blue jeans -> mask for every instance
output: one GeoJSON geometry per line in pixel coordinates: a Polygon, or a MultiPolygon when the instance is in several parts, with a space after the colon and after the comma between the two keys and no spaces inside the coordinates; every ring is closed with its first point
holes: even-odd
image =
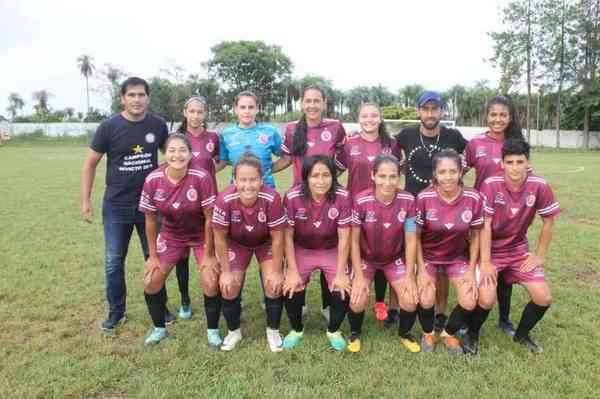
{"type": "Polygon", "coordinates": [[[127,255],[129,244],[134,227],[139,237],[145,260],[149,255],[145,231],[145,219],[144,214],[138,211],[138,205],[123,206],[115,205],[103,200],[102,209],[102,217],[104,228],[105,250],[105,262],[106,296],[108,301],[110,314],[115,314],[122,315],[125,313],[126,301],[125,260],[127,255]]]}

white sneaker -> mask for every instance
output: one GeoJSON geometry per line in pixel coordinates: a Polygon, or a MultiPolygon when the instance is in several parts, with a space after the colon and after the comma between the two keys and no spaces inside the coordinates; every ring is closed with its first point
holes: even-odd
{"type": "Polygon", "coordinates": [[[327,308],[322,308],[321,313],[322,315],[328,323],[330,320],[330,306],[325,307],[327,308]]]}
{"type": "Polygon", "coordinates": [[[281,352],[283,349],[282,344],[283,346],[283,343],[281,335],[278,329],[277,330],[268,328],[266,328],[266,333],[267,339],[271,352],[281,352]]]}
{"type": "Polygon", "coordinates": [[[223,343],[220,348],[223,351],[229,351],[233,350],[236,346],[242,339],[241,329],[237,328],[239,329],[233,331],[229,331],[226,337],[224,338],[223,343]]]}

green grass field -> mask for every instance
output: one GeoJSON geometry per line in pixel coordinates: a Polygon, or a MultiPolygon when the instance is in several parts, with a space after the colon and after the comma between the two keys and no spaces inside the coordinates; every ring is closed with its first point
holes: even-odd
{"type": "MultiPolygon", "coordinates": [[[[248,275],[242,318],[244,339],[235,352],[225,353],[210,350],[206,343],[203,307],[195,268],[191,268],[191,288],[194,317],[168,328],[172,337],[149,351],[141,345],[151,326],[142,294],[143,258],[135,235],[127,260],[128,320],[116,333],[102,333],[98,327],[107,314],[104,290],[103,242],[100,208],[105,166],[99,168],[94,192],[95,224],[85,225],[79,218],[79,174],[85,147],[80,141],[36,142],[14,140],[0,148],[0,320],[0,398],[198,398],[266,398],[429,397],[480,398],[487,397],[552,398],[556,397],[597,398],[600,394],[600,294],[600,152],[535,152],[532,159],[537,174],[551,181],[563,210],[558,220],[546,267],[555,302],[532,335],[547,349],[543,355],[532,355],[496,331],[496,309],[483,328],[481,354],[473,357],[450,357],[440,345],[434,354],[410,354],[400,346],[395,331],[384,330],[368,311],[363,336],[363,351],[356,354],[330,352],[325,336],[325,323],[320,314],[320,296],[316,274],[309,288],[305,338],[296,350],[277,354],[268,352],[255,263],[248,275]]],[[[527,298],[522,288],[514,289],[512,320],[516,324],[527,298]]],[[[169,279],[170,308],[174,311],[180,304],[174,276],[169,279]]],[[[277,177],[279,187],[289,186],[289,170],[277,177]]],[[[290,327],[284,312],[281,332],[286,333],[290,327]]],[[[536,242],[538,221],[529,236],[536,242]]],[[[227,176],[220,174],[222,184],[227,176]]]]}

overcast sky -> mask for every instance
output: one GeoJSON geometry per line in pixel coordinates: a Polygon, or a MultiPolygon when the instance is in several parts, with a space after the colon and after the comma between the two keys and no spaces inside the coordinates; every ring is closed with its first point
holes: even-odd
{"type": "MultiPolygon", "coordinates": [[[[206,75],[200,64],[210,58],[210,47],[224,40],[260,40],[281,46],[294,63],[293,75],[317,74],[332,80],[336,88],[347,89],[359,85],[382,84],[395,92],[404,85],[418,83],[432,89],[444,90],[455,84],[470,85],[485,78],[495,86],[499,73],[483,60],[491,56],[493,46],[486,32],[500,29],[499,8],[505,0],[405,1],[354,0],[246,1],[226,0],[216,1],[162,1],[112,0],[84,1],[0,0],[0,115],[6,115],[7,99],[10,92],[18,92],[26,102],[26,112],[32,112],[32,91],[46,89],[52,93],[50,104],[53,110],[71,106],[78,110],[85,110],[85,83],[77,68],[76,59],[83,54],[91,54],[98,69],[108,62],[141,77],[154,76],[174,62],[190,71],[206,75]]],[[[109,104],[106,95],[92,93],[91,105],[105,110],[109,104]]],[[[100,80],[90,79],[91,87],[100,87],[100,80]]]]}

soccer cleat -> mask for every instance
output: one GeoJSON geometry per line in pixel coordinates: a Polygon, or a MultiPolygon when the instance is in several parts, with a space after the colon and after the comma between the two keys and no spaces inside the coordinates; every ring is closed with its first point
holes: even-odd
{"type": "Polygon", "coordinates": [[[168,337],[168,334],[166,328],[162,327],[155,327],[151,333],[146,339],[144,342],[144,346],[147,347],[153,346],[157,344],[164,339],[168,337]]]}
{"type": "Polygon", "coordinates": [[[349,339],[349,342],[347,348],[348,351],[354,353],[360,352],[361,348],[361,344],[360,335],[355,333],[352,333],[349,339]]]}
{"type": "Polygon", "coordinates": [[[191,304],[182,304],[179,310],[178,314],[179,318],[184,319],[182,320],[187,320],[191,319],[192,315],[192,313],[191,304]]]}
{"type": "Polygon", "coordinates": [[[419,344],[413,335],[409,333],[400,336],[400,340],[401,344],[410,352],[413,353],[417,353],[421,351],[421,348],[419,344]]]}
{"type": "Polygon", "coordinates": [[[241,331],[239,328],[234,331],[229,331],[222,344],[220,348],[223,351],[229,351],[233,350],[236,346],[242,339],[242,336],[241,331]]]}
{"type": "Polygon", "coordinates": [[[280,333],[278,329],[274,329],[266,328],[266,334],[269,347],[272,353],[273,352],[280,352],[283,350],[282,343],[282,338],[280,333]]]}
{"type": "Polygon", "coordinates": [[[469,354],[477,354],[479,349],[479,334],[474,334],[470,332],[467,332],[464,336],[462,343],[463,352],[469,354]]]}
{"type": "Polygon", "coordinates": [[[542,347],[537,343],[531,339],[528,335],[524,337],[518,337],[515,335],[513,339],[515,343],[521,344],[531,350],[532,352],[537,353],[543,353],[544,351],[543,347],[542,347]]]}
{"type": "Polygon", "coordinates": [[[303,336],[303,331],[299,332],[294,330],[291,330],[286,336],[283,341],[283,343],[282,347],[285,349],[292,349],[298,345],[303,336]]]}
{"type": "Polygon", "coordinates": [[[173,325],[176,321],[176,317],[167,309],[166,308],[165,319],[165,324],[166,326],[173,325]]]}
{"type": "MultiPolygon", "coordinates": [[[[328,322],[329,322],[330,318],[330,306],[328,306],[326,307],[321,309],[321,313],[324,319],[328,322]]],[[[304,316],[304,313],[303,314],[304,316]]]]}
{"type": "Polygon", "coordinates": [[[446,315],[442,313],[441,314],[437,314],[435,317],[434,326],[434,331],[439,334],[440,333],[444,330],[448,319],[446,315]]]}
{"type": "Polygon", "coordinates": [[[328,330],[327,333],[327,337],[332,348],[337,351],[343,351],[346,349],[347,345],[345,340],[342,335],[341,331],[337,331],[331,334],[328,330]]]}
{"type": "Polygon", "coordinates": [[[509,321],[499,321],[497,328],[503,332],[506,335],[512,339],[515,335],[515,330],[513,324],[509,321]]]}
{"type": "Polygon", "coordinates": [[[223,342],[218,329],[207,329],[207,333],[208,343],[211,348],[215,349],[219,349],[221,346],[223,342]]]}
{"type": "Polygon", "coordinates": [[[397,327],[399,322],[399,318],[398,311],[397,309],[390,309],[388,312],[388,316],[386,320],[384,322],[384,327],[386,328],[397,327]]]}
{"type": "Polygon", "coordinates": [[[447,334],[444,329],[444,331],[442,334],[442,339],[450,355],[459,355],[464,353],[463,349],[460,342],[455,336],[447,334]]]}
{"type": "Polygon", "coordinates": [[[122,315],[111,313],[108,317],[101,325],[101,329],[105,331],[113,331],[118,325],[122,324],[126,321],[126,317],[124,314],[122,315]]]}
{"type": "Polygon", "coordinates": [[[421,340],[421,347],[422,351],[426,353],[430,353],[434,351],[436,342],[436,337],[434,333],[433,332],[431,333],[423,333],[421,340]]]}
{"type": "Polygon", "coordinates": [[[383,302],[376,302],[373,306],[373,310],[375,313],[377,320],[382,321],[386,320],[388,317],[388,313],[386,304],[383,302]]]}

